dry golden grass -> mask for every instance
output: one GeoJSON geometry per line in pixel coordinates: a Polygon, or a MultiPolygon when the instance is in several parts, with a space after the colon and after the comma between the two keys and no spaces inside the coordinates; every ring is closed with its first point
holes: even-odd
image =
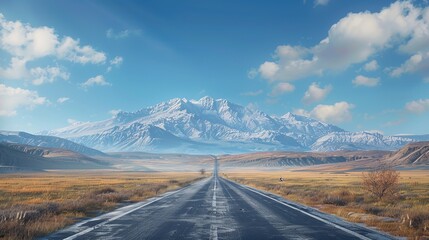
{"type": "Polygon", "coordinates": [[[400,194],[394,198],[388,200],[380,201],[366,193],[362,186],[362,173],[358,172],[313,172],[273,171],[235,172],[231,171],[222,174],[225,177],[244,184],[280,195],[287,199],[317,208],[322,211],[336,215],[351,221],[364,223],[397,236],[403,236],[412,239],[429,239],[429,176],[428,171],[400,171],[400,194]],[[283,182],[279,181],[280,177],[286,178],[283,182]]]}
{"type": "Polygon", "coordinates": [[[174,189],[182,187],[204,177],[199,173],[153,173],[131,172],[79,172],[57,173],[46,173],[0,174],[0,239],[30,239],[38,236],[42,236],[66,226],[83,217],[93,216],[102,212],[113,209],[118,203],[140,201],[174,189]]]}

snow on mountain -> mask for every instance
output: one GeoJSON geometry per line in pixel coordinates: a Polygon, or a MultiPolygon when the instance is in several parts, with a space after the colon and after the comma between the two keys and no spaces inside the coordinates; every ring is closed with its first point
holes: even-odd
{"type": "Polygon", "coordinates": [[[393,135],[399,137],[412,139],[416,141],[429,141],[429,134],[419,135],[403,134],[399,134],[401,135],[393,135]]]}
{"type": "Polygon", "coordinates": [[[289,136],[295,138],[303,146],[308,147],[313,143],[319,138],[329,133],[334,132],[344,132],[344,130],[336,126],[321,122],[307,117],[294,114],[290,113],[287,113],[276,120],[282,123],[283,127],[280,128],[279,131],[284,133],[289,136]]]}
{"type": "Polygon", "coordinates": [[[348,150],[394,150],[399,148],[413,141],[412,139],[390,136],[385,136],[379,133],[371,132],[333,132],[326,135],[320,138],[310,146],[313,151],[320,151],[327,152],[325,151],[348,150]]]}
{"type": "MultiPolygon", "coordinates": [[[[200,153],[232,153],[239,152],[285,150],[306,151],[310,150],[323,151],[329,148],[325,143],[338,141],[342,148],[346,140],[353,140],[350,144],[360,141],[354,140],[360,136],[343,140],[339,137],[332,137],[350,134],[342,129],[310,118],[289,113],[279,117],[269,115],[260,111],[235,104],[223,99],[214,99],[210,97],[204,97],[198,100],[188,100],[184,98],[177,98],[134,112],[120,112],[110,119],[97,122],[82,122],[74,123],[64,128],[43,132],[43,134],[63,137],[84,145],[105,151],[142,151],[165,152],[170,151],[200,153]]],[[[372,149],[382,145],[386,149],[396,148],[399,144],[387,137],[380,137],[382,142],[374,145],[370,141],[366,147],[364,138],[357,146],[372,149]]]]}

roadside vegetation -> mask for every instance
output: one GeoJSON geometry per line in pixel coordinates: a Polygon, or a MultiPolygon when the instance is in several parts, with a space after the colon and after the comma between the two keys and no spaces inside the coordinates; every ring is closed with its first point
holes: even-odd
{"type": "Polygon", "coordinates": [[[277,194],[287,199],[317,208],[321,211],[337,215],[350,221],[362,223],[389,233],[393,235],[407,237],[411,239],[429,239],[429,176],[427,172],[422,170],[404,171],[399,172],[389,169],[381,169],[374,172],[306,172],[302,171],[232,172],[223,173],[224,177],[246,185],[277,194]]]}
{"type": "Polygon", "coordinates": [[[32,239],[49,233],[64,227],[84,218],[94,216],[113,209],[125,203],[130,203],[144,200],[174,189],[180,188],[206,176],[199,173],[150,173],[128,172],[90,173],[74,172],[76,173],[38,173],[6,174],[0,175],[0,239],[32,239]]]}

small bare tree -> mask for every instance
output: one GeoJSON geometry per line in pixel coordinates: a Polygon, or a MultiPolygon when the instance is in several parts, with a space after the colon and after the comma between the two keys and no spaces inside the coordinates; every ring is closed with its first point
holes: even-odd
{"type": "Polygon", "coordinates": [[[206,172],[207,171],[203,168],[201,169],[200,170],[201,175],[204,175],[206,172]]]}
{"type": "Polygon", "coordinates": [[[395,195],[399,192],[399,181],[400,173],[390,167],[383,166],[375,170],[362,174],[362,180],[364,189],[371,194],[376,197],[379,201],[388,197],[391,197],[395,195]]]}

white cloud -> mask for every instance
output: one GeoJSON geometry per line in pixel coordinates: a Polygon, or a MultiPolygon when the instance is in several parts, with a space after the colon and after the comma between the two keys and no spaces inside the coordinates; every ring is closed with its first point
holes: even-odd
{"type": "Polygon", "coordinates": [[[23,79],[28,78],[29,74],[26,68],[26,61],[22,59],[20,59],[16,57],[12,57],[8,68],[4,69],[0,67],[0,77],[2,77],[8,79],[23,79]]]}
{"type": "Polygon", "coordinates": [[[75,124],[80,122],[74,119],[68,118],[67,121],[68,124],[75,124]]]}
{"type": "MultiPolygon", "coordinates": [[[[392,71],[391,72],[391,76],[396,77],[398,77],[405,73],[417,73],[423,76],[426,81],[429,81],[429,50],[428,52],[422,53],[418,53],[412,56],[403,64],[400,67],[396,68],[392,71]]],[[[427,41],[429,42],[429,35],[427,41]]]]}
{"type": "Polygon", "coordinates": [[[283,83],[280,83],[275,86],[270,94],[270,96],[277,96],[285,93],[294,91],[295,89],[295,88],[292,84],[285,82],[281,82],[283,83]]]}
{"type": "Polygon", "coordinates": [[[252,69],[248,71],[247,76],[249,79],[253,79],[257,77],[258,75],[258,70],[256,69],[252,69]]]}
{"type": "Polygon", "coordinates": [[[111,86],[111,84],[105,80],[105,78],[101,75],[97,75],[97,76],[90,78],[85,82],[80,85],[85,88],[95,85],[104,86],[111,86]]]}
{"type": "Polygon", "coordinates": [[[61,97],[57,99],[57,103],[63,103],[70,100],[70,98],[66,97],[61,97]]]}
{"type": "Polygon", "coordinates": [[[316,45],[310,48],[305,48],[301,46],[281,46],[277,48],[273,61],[267,61],[260,65],[259,70],[262,77],[270,81],[290,81],[316,75],[322,74],[328,70],[343,70],[353,64],[361,63],[365,61],[376,53],[386,48],[392,47],[413,38],[416,28],[423,23],[421,9],[413,6],[412,2],[404,1],[398,1],[385,8],[379,12],[373,13],[368,12],[350,13],[345,17],[341,19],[331,27],[326,38],[316,45]],[[290,50],[285,54],[281,54],[280,47],[290,50]]]}
{"type": "Polygon", "coordinates": [[[255,91],[245,92],[240,95],[244,96],[257,96],[262,94],[263,92],[263,90],[257,90],[255,91]]]}
{"type": "Polygon", "coordinates": [[[114,117],[115,116],[120,112],[123,110],[120,109],[113,109],[108,112],[108,113],[114,117]]]}
{"type": "Polygon", "coordinates": [[[352,116],[351,109],[353,109],[355,105],[342,101],[344,102],[339,102],[332,105],[317,105],[314,109],[309,112],[303,109],[298,109],[294,110],[294,113],[305,116],[317,119],[324,122],[331,123],[335,124],[351,120],[352,116]]]}
{"type": "Polygon", "coordinates": [[[309,87],[307,91],[306,91],[302,100],[305,104],[309,104],[323,100],[331,91],[333,86],[329,85],[324,88],[320,87],[319,86],[317,83],[312,83],[309,87]]]}
{"type": "Polygon", "coordinates": [[[33,78],[32,83],[35,85],[40,85],[44,83],[51,83],[58,78],[60,78],[64,80],[68,80],[70,75],[70,74],[64,71],[63,71],[58,67],[47,67],[45,68],[37,67],[30,70],[30,73],[34,79],[33,78]]]}
{"type": "Polygon", "coordinates": [[[122,64],[123,60],[124,59],[120,56],[117,56],[109,62],[111,63],[109,64],[114,65],[118,65],[122,64]]]}
{"type": "Polygon", "coordinates": [[[141,35],[142,31],[139,29],[127,29],[117,32],[116,32],[112,29],[108,29],[106,32],[106,37],[112,39],[123,39],[135,35],[133,36],[137,36],[141,35]]]}
{"type": "Polygon", "coordinates": [[[303,109],[294,109],[293,112],[295,114],[307,117],[310,117],[310,112],[307,111],[303,109]]]}
{"type": "Polygon", "coordinates": [[[269,61],[265,62],[259,67],[259,71],[263,78],[270,79],[274,78],[279,70],[279,65],[273,62],[267,62],[269,61]]]}
{"type": "Polygon", "coordinates": [[[27,89],[17,88],[8,87],[3,84],[0,84],[0,99],[2,99],[0,102],[0,116],[13,116],[17,114],[17,110],[22,107],[28,108],[32,108],[38,105],[41,105],[47,103],[46,98],[39,96],[37,92],[28,90],[27,89]]]}
{"type": "Polygon", "coordinates": [[[110,60],[110,65],[107,70],[109,73],[112,69],[112,67],[116,66],[120,66],[122,64],[123,60],[124,59],[120,56],[116,56],[114,59],[110,60]]]}
{"type": "Polygon", "coordinates": [[[0,24],[1,28],[0,33],[0,45],[2,49],[8,52],[13,56],[18,57],[27,61],[53,54],[55,53],[55,49],[58,42],[58,36],[54,33],[54,29],[46,27],[42,27],[34,28],[27,24],[24,24],[19,21],[7,21],[2,14],[0,17],[0,24]]]}
{"type": "Polygon", "coordinates": [[[419,114],[429,111],[429,99],[421,99],[417,100],[409,102],[405,105],[405,109],[410,112],[412,113],[419,114]]]}
{"type": "Polygon", "coordinates": [[[54,29],[44,26],[38,27],[34,27],[29,24],[23,23],[19,21],[8,21],[0,12],[0,49],[5,51],[11,55],[10,62],[8,67],[0,67],[0,77],[7,79],[13,79],[30,80],[32,75],[36,75],[35,79],[31,79],[36,85],[48,82],[52,82],[56,77],[67,79],[69,73],[65,73],[56,68],[47,67],[43,68],[36,66],[32,63],[33,69],[27,70],[27,64],[35,61],[42,58],[49,57],[84,64],[89,63],[96,64],[105,63],[107,55],[103,52],[97,51],[92,47],[88,45],[81,46],[79,41],[67,36],[61,37],[56,33],[54,29]]]}
{"type": "Polygon", "coordinates": [[[354,79],[353,78],[352,82],[355,86],[359,86],[374,87],[378,85],[380,80],[379,78],[371,78],[360,75],[359,75],[354,79]]]}
{"type": "Polygon", "coordinates": [[[369,62],[364,65],[364,69],[367,71],[374,71],[378,69],[379,67],[378,62],[375,60],[373,60],[369,62]]]}
{"type": "Polygon", "coordinates": [[[61,42],[58,46],[56,50],[57,55],[60,59],[64,59],[68,60],[72,62],[84,64],[88,63],[97,64],[104,63],[106,60],[106,56],[104,52],[99,52],[94,49],[88,45],[80,46],[79,41],[67,36],[61,42]]]}
{"type": "Polygon", "coordinates": [[[322,6],[326,5],[331,1],[329,0],[315,0],[314,3],[315,6],[320,6],[318,5],[322,6]]]}

